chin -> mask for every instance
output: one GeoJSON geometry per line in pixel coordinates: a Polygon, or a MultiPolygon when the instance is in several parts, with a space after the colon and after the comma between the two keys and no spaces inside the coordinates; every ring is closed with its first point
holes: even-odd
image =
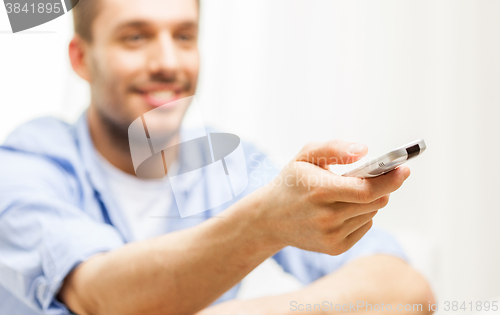
{"type": "Polygon", "coordinates": [[[152,116],[148,117],[147,124],[148,130],[151,134],[152,132],[159,133],[168,133],[177,131],[180,128],[182,120],[182,116],[180,117],[177,115],[159,115],[157,116],[152,116]]]}

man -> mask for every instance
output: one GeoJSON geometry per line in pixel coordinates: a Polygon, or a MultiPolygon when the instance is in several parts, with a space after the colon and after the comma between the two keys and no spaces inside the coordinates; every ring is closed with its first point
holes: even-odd
{"type": "MultiPolygon", "coordinates": [[[[337,140],[307,144],[270,184],[252,184],[235,200],[196,216],[181,220],[167,180],[148,181],[135,178],[127,134],[128,128],[135,119],[164,104],[193,95],[196,89],[199,67],[199,55],[197,46],[199,3],[195,0],[82,0],[74,10],[76,33],[68,48],[73,69],[91,85],[91,105],[75,126],[71,126],[51,118],[38,119],[21,127],[10,136],[0,150],[0,286],[0,314],[67,314],[71,311],[80,314],[239,314],[286,314],[294,311],[294,305],[320,304],[325,307],[324,301],[345,305],[363,301],[374,304],[423,304],[421,313],[427,313],[427,304],[434,301],[427,282],[404,261],[404,255],[393,239],[382,231],[372,227],[372,218],[388,201],[389,194],[398,189],[410,173],[406,166],[374,179],[343,178],[328,171],[328,164],[354,162],[366,154],[366,146],[337,140]],[[308,286],[289,294],[246,301],[233,301],[242,278],[270,256],[308,286]],[[330,179],[317,185],[308,185],[298,180],[304,176],[330,179]],[[168,221],[148,219],[154,212],[164,214],[168,221]]],[[[181,103],[152,118],[147,127],[169,135],[169,143],[182,142],[181,122],[188,106],[181,103]]],[[[204,178],[183,183],[189,202],[203,202],[208,185],[204,178]]],[[[265,157],[252,146],[243,143],[250,176],[263,169],[265,157]]],[[[167,172],[180,172],[185,165],[181,149],[165,157],[167,172]]]]}

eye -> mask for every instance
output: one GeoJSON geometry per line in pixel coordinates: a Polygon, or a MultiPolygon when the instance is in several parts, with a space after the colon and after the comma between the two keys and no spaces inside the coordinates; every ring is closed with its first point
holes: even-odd
{"type": "Polygon", "coordinates": [[[131,31],[123,34],[120,38],[121,43],[127,46],[134,47],[140,46],[146,43],[146,42],[153,36],[147,32],[139,31],[131,31]]]}
{"type": "Polygon", "coordinates": [[[132,42],[137,42],[141,40],[146,39],[146,38],[143,34],[137,33],[130,35],[125,37],[124,39],[127,41],[132,42]]]}
{"type": "Polygon", "coordinates": [[[181,34],[177,35],[177,38],[182,41],[192,41],[194,38],[194,36],[190,34],[181,34]]]}

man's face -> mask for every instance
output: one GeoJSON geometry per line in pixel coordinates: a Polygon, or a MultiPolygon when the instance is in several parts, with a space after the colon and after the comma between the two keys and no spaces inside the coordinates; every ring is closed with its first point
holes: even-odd
{"type": "MultiPolygon", "coordinates": [[[[89,47],[88,61],[90,74],[90,83],[92,91],[92,103],[106,123],[113,124],[115,129],[125,132],[132,121],[149,111],[165,104],[184,97],[194,95],[196,88],[199,69],[199,55],[197,43],[199,10],[197,0],[99,0],[99,13],[92,26],[93,40],[89,47]]],[[[176,101],[178,105],[173,107],[165,106],[148,127],[168,132],[178,129],[189,104],[176,101]]]]}

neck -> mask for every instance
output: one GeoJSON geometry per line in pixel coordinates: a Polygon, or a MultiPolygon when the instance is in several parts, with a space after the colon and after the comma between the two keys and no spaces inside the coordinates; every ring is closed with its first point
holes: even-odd
{"type": "MultiPolygon", "coordinates": [[[[88,124],[91,138],[97,151],[108,161],[117,168],[131,175],[135,175],[135,172],[131,156],[128,138],[128,128],[123,129],[109,123],[100,115],[95,107],[91,105],[88,111],[88,124]]],[[[171,154],[165,154],[166,165],[169,167],[176,157],[177,152],[171,152],[171,154]]],[[[178,141],[178,135],[173,139],[173,142],[178,141]]]]}

